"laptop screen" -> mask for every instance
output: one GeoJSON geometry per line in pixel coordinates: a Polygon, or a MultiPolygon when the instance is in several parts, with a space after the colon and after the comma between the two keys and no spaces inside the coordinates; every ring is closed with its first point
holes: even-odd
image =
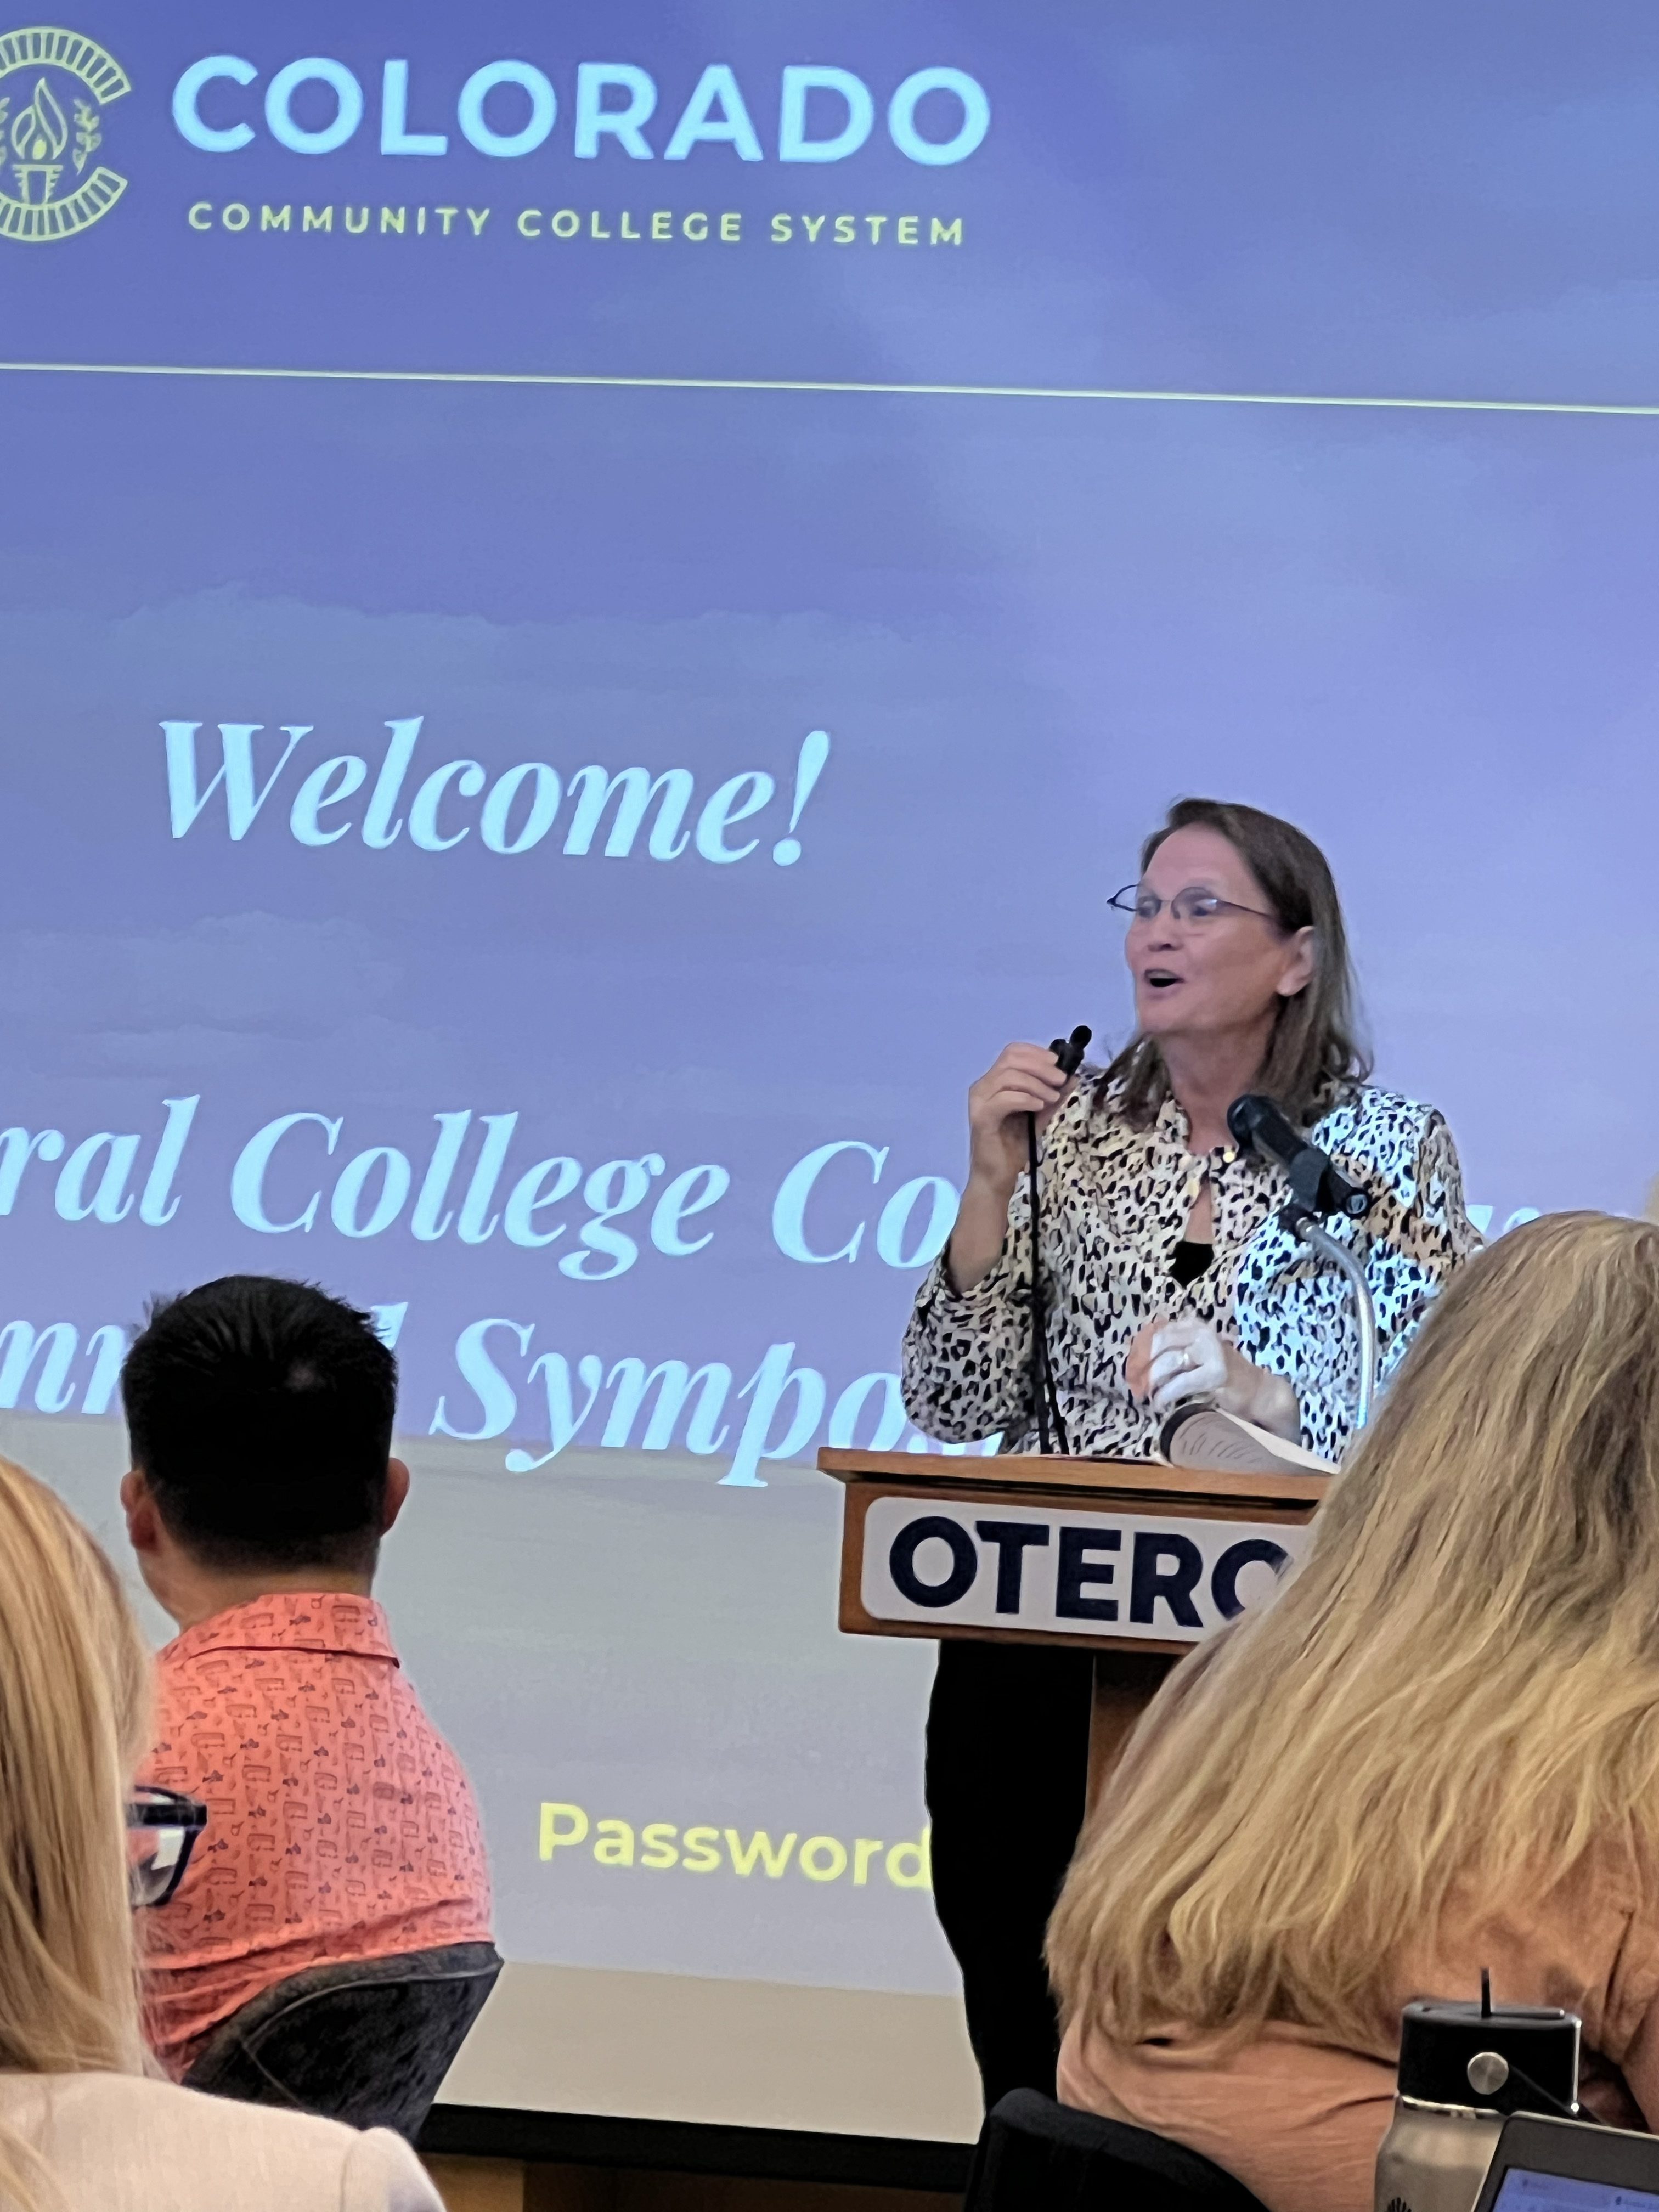
{"type": "Polygon", "coordinates": [[[1504,2176],[1492,2212],[1659,2212],[1659,2194],[1601,2182],[1512,2167],[1504,2176]]]}

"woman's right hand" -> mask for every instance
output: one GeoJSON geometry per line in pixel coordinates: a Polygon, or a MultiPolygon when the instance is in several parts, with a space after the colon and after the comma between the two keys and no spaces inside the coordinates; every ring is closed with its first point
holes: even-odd
{"type": "Polygon", "coordinates": [[[1045,1128],[1076,1079],[1063,1074],[1051,1049],[1030,1043],[1014,1042],[1006,1046],[991,1068],[969,1088],[969,1098],[970,1146],[969,1180],[1006,1206],[1027,1164],[1026,1115],[1036,1114],[1039,1130],[1045,1128]]]}
{"type": "Polygon", "coordinates": [[[1039,1129],[1045,1128],[1076,1079],[1062,1074],[1052,1050],[1030,1043],[1010,1043],[986,1074],[970,1087],[969,1097],[970,1147],[969,1173],[947,1250],[947,1272],[957,1291],[967,1292],[985,1276],[998,1258],[1006,1233],[1008,1208],[1018,1176],[1027,1165],[1025,1115],[1036,1114],[1039,1129]]]}

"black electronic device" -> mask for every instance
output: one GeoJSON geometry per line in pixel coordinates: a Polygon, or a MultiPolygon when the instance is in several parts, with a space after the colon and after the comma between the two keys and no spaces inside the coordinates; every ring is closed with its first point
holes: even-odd
{"type": "Polygon", "coordinates": [[[1052,1040],[1050,1049],[1056,1060],[1061,1073],[1068,1076],[1074,1074],[1081,1063],[1084,1053],[1091,1039],[1092,1033],[1089,1025],[1080,1024],[1074,1028],[1068,1038],[1052,1040]]]}
{"type": "Polygon", "coordinates": [[[1659,2212],[1659,2140],[1652,2135],[1519,2112],[1504,2121],[1474,2212],[1659,2212]]]}
{"type": "MultiPolygon", "coordinates": [[[[1026,1115],[1030,1218],[1031,1344],[1030,1359],[1030,1380],[1040,1453],[1048,1455],[1057,1437],[1060,1452],[1069,1456],[1070,1444],[1050,1366],[1047,1340],[1045,1300],[1041,1267],[1041,1211],[1039,1160],[1036,1114],[1026,1115]]],[[[1062,1073],[1069,1078],[1076,1073],[1092,1034],[1089,1025],[1079,1024],[1066,1039],[1055,1038],[1049,1048],[1062,1073]]]]}
{"type": "Polygon", "coordinates": [[[1311,1213],[1359,1218],[1370,1210],[1370,1195],[1341,1174],[1327,1154],[1293,1127],[1275,1101],[1264,1094],[1247,1094],[1233,1101],[1227,1115],[1228,1128],[1240,1147],[1283,1167],[1297,1201],[1311,1213]]]}

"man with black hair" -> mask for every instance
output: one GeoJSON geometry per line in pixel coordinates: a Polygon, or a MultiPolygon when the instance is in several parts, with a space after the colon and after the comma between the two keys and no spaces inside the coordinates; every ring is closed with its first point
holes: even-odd
{"type": "Polygon", "coordinates": [[[155,1305],[121,1371],[132,1466],[121,1487],[129,1535],[147,1585],[181,1631],[158,1656],[155,1744],[139,1778],[203,1800],[210,1810],[204,1841],[170,1904],[148,1918],[146,1968],[149,2032],[159,2057],[181,2079],[210,2031],[270,1985],[321,1964],[380,1959],[490,1937],[490,1886],[477,1811],[465,1772],[401,1674],[383,1610],[369,1595],[380,1544],[406,1499],[410,1472],[391,1452],[398,1368],[368,1316],[310,1285],[276,1279],[235,1275],[155,1305]]]}

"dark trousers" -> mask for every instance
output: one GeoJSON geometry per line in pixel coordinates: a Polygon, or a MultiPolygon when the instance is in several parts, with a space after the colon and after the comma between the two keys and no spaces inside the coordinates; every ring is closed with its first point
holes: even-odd
{"type": "Polygon", "coordinates": [[[1042,1956],[1045,1928],[1076,1843],[1085,1809],[1093,1657],[1085,1650],[956,1640],[941,1643],[927,1724],[926,1788],[933,1826],[933,1875],[937,1915],[961,1970],[968,2026],[988,2110],[1008,2090],[1025,2086],[1053,2095],[1059,2039],[1057,2017],[1042,1956]]]}

